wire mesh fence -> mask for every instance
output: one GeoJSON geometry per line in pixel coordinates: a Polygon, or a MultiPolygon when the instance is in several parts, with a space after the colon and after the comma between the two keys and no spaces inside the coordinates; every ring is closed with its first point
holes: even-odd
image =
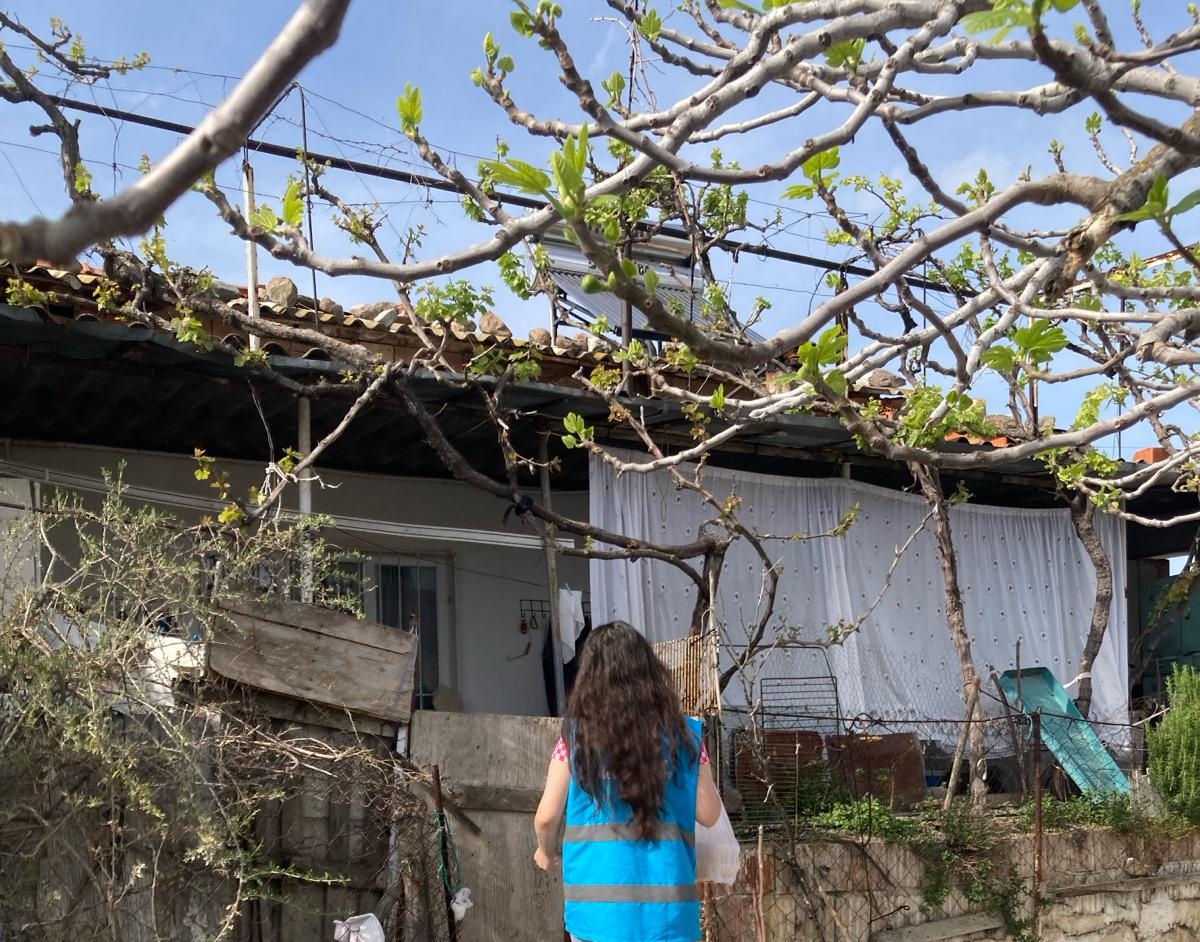
{"type": "Polygon", "coordinates": [[[1048,711],[990,716],[969,720],[945,718],[914,719],[801,711],[773,712],[763,708],[724,711],[717,735],[721,774],[727,797],[736,810],[735,821],[753,825],[789,819],[800,825],[808,823],[814,809],[836,797],[848,800],[871,797],[895,811],[913,807],[931,798],[944,798],[948,792],[966,796],[972,789],[993,796],[991,804],[1032,798],[1039,780],[1046,793],[1063,800],[1078,795],[1122,794],[1129,791],[1129,773],[1145,768],[1145,748],[1141,725],[1094,721],[1048,711]]]}
{"type": "Polygon", "coordinates": [[[867,939],[877,930],[970,913],[988,913],[1015,938],[1025,940],[1046,874],[1044,836],[1059,828],[1128,827],[1140,813],[1131,791],[1146,763],[1142,725],[1083,719],[1070,707],[1024,711],[999,693],[983,698],[959,718],[846,715],[838,709],[836,687],[819,677],[765,680],[753,708],[725,711],[712,731],[715,764],[735,831],[743,841],[745,865],[737,886],[710,892],[706,913],[709,939],[732,942],[766,939],[867,939]]]}

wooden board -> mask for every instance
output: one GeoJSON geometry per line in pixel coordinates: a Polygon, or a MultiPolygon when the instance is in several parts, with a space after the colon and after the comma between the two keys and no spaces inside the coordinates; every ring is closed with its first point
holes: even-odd
{"type": "Polygon", "coordinates": [[[470,887],[475,904],[459,927],[458,942],[558,942],[563,936],[563,900],[560,874],[547,874],[535,868],[532,857],[535,846],[532,812],[540,796],[561,721],[553,718],[441,713],[419,711],[412,716],[410,758],[422,767],[438,764],[446,790],[463,801],[463,809],[482,830],[477,838],[461,827],[454,830],[465,885],[470,887]]]}
{"type": "Polygon", "coordinates": [[[227,608],[233,622],[209,641],[209,669],[224,678],[263,690],[400,723],[409,721],[414,681],[415,637],[408,633],[351,617],[316,606],[280,601],[269,605],[243,601],[227,608]]]}
{"type": "Polygon", "coordinates": [[[419,711],[412,715],[410,758],[423,767],[439,764],[443,781],[451,785],[488,785],[542,791],[550,757],[561,728],[561,719],[550,717],[533,717],[504,715],[448,713],[419,711]]]}
{"type": "Polygon", "coordinates": [[[914,732],[882,735],[863,735],[827,736],[826,745],[830,765],[842,783],[855,798],[873,796],[891,807],[910,808],[926,798],[925,774],[920,740],[914,732]]]}

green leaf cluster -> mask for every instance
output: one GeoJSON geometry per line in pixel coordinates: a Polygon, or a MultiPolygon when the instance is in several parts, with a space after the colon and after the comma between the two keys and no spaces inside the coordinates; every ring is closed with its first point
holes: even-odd
{"type": "Polygon", "coordinates": [[[251,225],[270,233],[276,233],[282,225],[295,229],[299,228],[303,220],[304,205],[301,182],[293,175],[289,174],[279,212],[266,202],[257,205],[248,220],[251,225]]]}
{"type": "Polygon", "coordinates": [[[811,823],[818,828],[840,831],[862,837],[870,836],[893,840],[903,840],[913,836],[916,826],[915,821],[897,816],[894,810],[874,796],[870,796],[837,803],[828,810],[812,818],[811,823]]]}
{"type": "Polygon", "coordinates": [[[16,307],[33,308],[45,308],[50,300],[46,292],[19,278],[9,278],[5,295],[7,303],[16,307]]]}
{"type": "Polygon", "coordinates": [[[529,299],[535,292],[533,281],[525,269],[524,260],[521,256],[511,252],[507,252],[496,261],[500,270],[501,278],[513,293],[523,300],[529,299]]]}
{"type": "Polygon", "coordinates": [[[1177,215],[1187,212],[1200,203],[1200,189],[1194,190],[1173,205],[1169,205],[1170,201],[1168,180],[1165,175],[1159,174],[1148,191],[1145,203],[1139,208],[1114,217],[1115,221],[1136,222],[1154,218],[1168,224],[1177,215]]]}
{"type": "Polygon", "coordinates": [[[992,33],[989,41],[997,43],[1003,41],[1014,28],[1032,29],[1039,24],[1043,14],[1049,9],[1062,13],[1068,12],[1076,6],[1081,0],[995,0],[992,9],[967,14],[960,22],[970,34],[992,33]]]}
{"type": "Polygon", "coordinates": [[[416,314],[424,320],[437,323],[452,323],[464,324],[491,309],[493,302],[493,292],[490,286],[477,286],[465,279],[453,279],[441,284],[426,282],[418,288],[418,297],[414,304],[416,314]]]}
{"type": "Polygon", "coordinates": [[[932,447],[943,442],[949,433],[961,432],[989,438],[995,431],[986,420],[986,401],[952,390],[946,394],[936,385],[924,384],[916,387],[908,396],[898,424],[896,437],[901,443],[915,447],[932,447]],[[943,415],[935,421],[934,414],[945,401],[947,407],[943,415]]]}
{"type": "Polygon", "coordinates": [[[549,0],[540,0],[536,9],[532,9],[522,0],[515,0],[516,9],[510,15],[510,22],[514,30],[520,35],[527,38],[532,37],[538,29],[553,25],[555,19],[562,16],[562,6],[549,0]]]}
{"type": "Polygon", "coordinates": [[[514,351],[498,345],[490,345],[468,363],[467,370],[468,375],[500,375],[511,368],[513,378],[520,382],[536,381],[541,375],[541,351],[535,347],[524,347],[514,351]]]}
{"type": "Polygon", "coordinates": [[[405,83],[404,92],[397,98],[397,108],[403,133],[410,138],[415,137],[423,117],[422,99],[420,89],[410,83],[405,83]]]}
{"type": "Polygon", "coordinates": [[[1063,327],[1047,319],[1036,319],[1029,324],[1012,331],[1010,337],[1012,345],[995,344],[982,354],[981,363],[1003,374],[1012,374],[1018,366],[1026,368],[1040,368],[1051,362],[1054,355],[1067,347],[1068,339],[1063,327]]]}
{"type": "Polygon", "coordinates": [[[270,369],[269,355],[264,348],[247,348],[242,349],[235,355],[234,362],[235,366],[247,368],[264,369],[270,369]]]}
{"type": "Polygon", "coordinates": [[[849,339],[840,325],[833,325],[822,332],[816,340],[804,343],[797,349],[796,356],[798,368],[795,372],[780,375],[775,378],[776,383],[784,384],[802,382],[814,385],[823,382],[839,397],[846,394],[848,387],[847,379],[839,369],[827,370],[844,359],[849,339]]]}
{"type": "Polygon", "coordinates": [[[978,172],[974,181],[961,183],[955,193],[968,197],[977,207],[984,204],[996,193],[996,187],[992,182],[986,170],[981,168],[978,172]]]}
{"type": "Polygon", "coordinates": [[[184,343],[190,343],[205,351],[211,351],[214,347],[214,343],[210,335],[203,325],[197,318],[190,316],[179,316],[171,320],[171,325],[175,332],[176,339],[184,343]]]}
{"type": "Polygon", "coordinates": [[[684,344],[671,344],[664,350],[664,358],[672,369],[687,374],[691,373],[699,366],[699,358],[684,344]]]}
{"type": "Polygon", "coordinates": [[[650,8],[639,19],[637,27],[640,34],[650,42],[656,42],[661,34],[663,23],[661,17],[655,9],[650,8]]]}
{"type": "Polygon", "coordinates": [[[610,95],[605,107],[612,108],[620,104],[622,96],[624,93],[627,85],[625,77],[619,71],[614,71],[608,79],[602,80],[601,84],[604,89],[610,95]]]}
{"type": "Polygon", "coordinates": [[[91,192],[92,176],[85,163],[82,160],[76,163],[74,171],[74,179],[73,183],[76,193],[85,195],[91,192]]]}
{"type": "Polygon", "coordinates": [[[622,374],[621,370],[609,367],[597,366],[592,371],[589,377],[589,381],[598,388],[603,390],[610,391],[616,388],[619,384],[622,378],[622,374]]]}
{"type": "Polygon", "coordinates": [[[566,433],[562,437],[563,445],[570,450],[594,442],[594,435],[595,431],[593,426],[588,426],[583,418],[576,413],[572,412],[563,418],[563,423],[566,433]]]}
{"type": "Polygon", "coordinates": [[[830,46],[825,53],[825,58],[828,65],[837,68],[843,68],[853,71],[861,61],[866,43],[864,38],[843,41],[830,46]]]}
{"type": "MultiPolygon", "coordinates": [[[[512,187],[522,192],[541,196],[547,199],[563,219],[569,221],[582,218],[586,208],[585,197],[586,183],[584,177],[589,156],[588,137],[588,126],[584,123],[578,136],[568,137],[561,150],[551,155],[550,164],[556,194],[551,191],[552,179],[546,172],[526,162],[513,158],[483,162],[495,183],[512,187]]],[[[596,202],[616,202],[616,196],[599,197],[596,202]]]]}
{"type": "Polygon", "coordinates": [[[835,146],[811,156],[801,167],[802,173],[810,182],[806,184],[795,184],[784,190],[783,197],[787,199],[811,199],[820,187],[828,188],[839,175],[835,169],[840,166],[839,148],[835,146]]]}

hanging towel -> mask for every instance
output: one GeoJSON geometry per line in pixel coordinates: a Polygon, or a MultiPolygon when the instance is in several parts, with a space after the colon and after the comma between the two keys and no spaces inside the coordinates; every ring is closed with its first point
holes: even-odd
{"type": "Polygon", "coordinates": [[[560,588],[557,611],[562,651],[562,660],[567,663],[574,658],[576,642],[585,625],[582,591],[560,588]]]}

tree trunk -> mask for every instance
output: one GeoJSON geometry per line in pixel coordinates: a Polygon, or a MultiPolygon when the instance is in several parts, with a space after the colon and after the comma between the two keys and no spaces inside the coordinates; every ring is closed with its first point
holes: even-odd
{"type": "Polygon", "coordinates": [[[1088,635],[1079,663],[1079,684],[1076,703],[1082,715],[1086,718],[1089,714],[1092,697],[1092,666],[1101,648],[1108,627],[1113,596],[1113,577],[1111,561],[1101,541],[1095,525],[1095,506],[1083,496],[1077,496],[1070,501],[1071,516],[1077,534],[1093,566],[1096,582],[1096,593],[1088,635]]]}
{"type": "Polygon", "coordinates": [[[725,548],[710,548],[705,552],[702,573],[703,589],[698,592],[692,615],[689,635],[695,637],[703,634],[716,628],[716,620],[715,611],[717,587],[725,556],[725,548]]]}
{"type": "MultiPolygon", "coordinates": [[[[951,531],[949,509],[937,471],[917,463],[910,463],[910,468],[934,514],[935,533],[945,590],[945,611],[947,623],[960,663],[963,681],[964,703],[972,704],[971,693],[981,682],[974,666],[959,582],[956,557],[951,531]]],[[[981,804],[986,791],[985,778],[985,749],[983,728],[977,721],[969,724],[970,757],[970,787],[972,804],[981,804]]],[[[978,719],[977,704],[968,720],[978,719]]]]}

